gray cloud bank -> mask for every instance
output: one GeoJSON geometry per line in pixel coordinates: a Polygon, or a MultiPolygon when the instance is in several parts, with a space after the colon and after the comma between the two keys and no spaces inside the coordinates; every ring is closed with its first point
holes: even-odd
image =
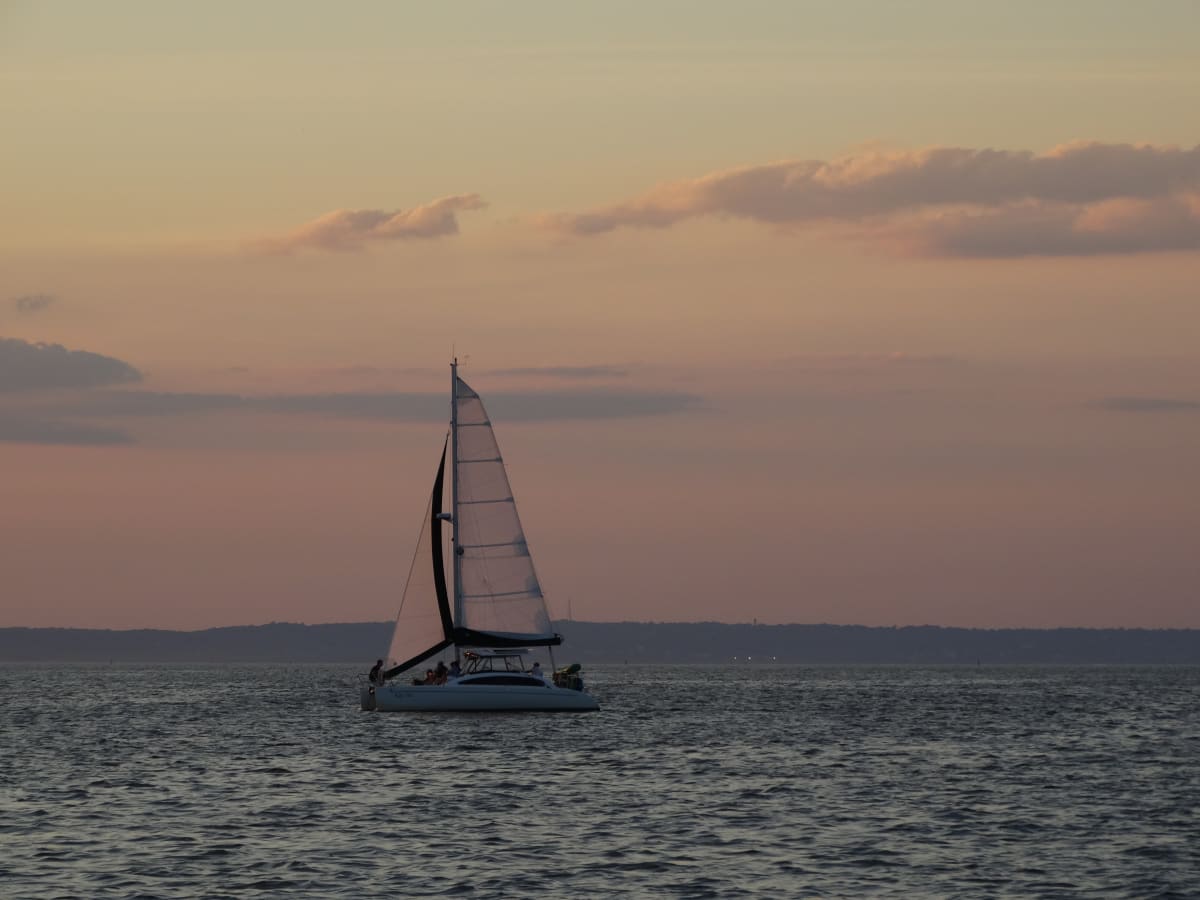
{"type": "Polygon", "coordinates": [[[58,344],[34,343],[12,338],[0,338],[0,392],[16,392],[60,388],[84,388],[142,381],[142,375],[136,368],[118,359],[86,351],[68,349],[58,344]]]}
{"type": "Polygon", "coordinates": [[[927,368],[940,368],[965,365],[966,359],[948,354],[916,354],[900,352],[884,353],[820,354],[805,354],[789,356],[778,360],[777,364],[780,368],[819,371],[868,370],[906,368],[912,369],[927,368]]]}
{"type": "MultiPolygon", "coordinates": [[[[133,391],[97,391],[49,406],[56,415],[87,417],[126,417],[183,415],[222,411],[245,411],[265,413],[335,416],[388,421],[439,421],[448,418],[447,396],[443,393],[379,392],[246,396],[234,394],[133,391]]],[[[597,390],[566,390],[539,392],[489,392],[487,399],[488,411],[498,419],[514,422],[605,419],[669,414],[697,407],[702,399],[696,395],[676,392],[597,390]]]]}
{"type": "MultiPolygon", "coordinates": [[[[447,399],[442,392],[348,392],[263,395],[104,389],[142,379],[141,372],[121,360],[85,351],[74,351],[55,344],[30,343],[19,339],[0,338],[0,442],[82,445],[107,445],[129,443],[134,439],[125,431],[91,424],[89,420],[233,413],[327,416],[398,422],[441,421],[447,418],[447,399]]],[[[597,388],[489,393],[488,408],[502,420],[517,422],[588,420],[665,415],[699,407],[703,399],[694,394],[597,388]]],[[[625,373],[608,366],[507,370],[511,375],[528,372],[584,378],[625,373]]]]}
{"type": "Polygon", "coordinates": [[[916,252],[934,255],[998,257],[1036,255],[1078,255],[1200,249],[1200,146],[1189,149],[1143,145],[1079,142],[1059,146],[1046,153],[943,147],[914,151],[870,151],[833,160],[788,160],[715,172],[696,178],[662,184],[632,200],[583,212],[542,215],[538,221],[545,227],[576,236],[592,236],[626,227],[663,228],[700,216],[730,217],[789,227],[836,224],[856,235],[885,240],[916,252]]]}
{"type": "Polygon", "coordinates": [[[45,445],[96,446],[109,446],[133,443],[133,438],[123,430],[81,423],[48,420],[0,411],[0,442],[26,443],[45,445]]]}
{"type": "Polygon", "coordinates": [[[1200,411],[1200,401],[1159,397],[1137,396],[1120,396],[1105,398],[1099,402],[1099,406],[1105,409],[1123,412],[1147,413],[1158,412],[1195,412],[1200,411]]]}
{"type": "Polygon", "coordinates": [[[260,252],[286,254],[305,248],[331,251],[346,251],[363,249],[368,243],[417,239],[430,239],[455,235],[459,230],[457,212],[484,209],[487,205],[477,193],[444,197],[407,210],[360,209],[356,210],[342,209],[325,214],[287,233],[254,241],[251,246],[260,252]]]}
{"type": "Polygon", "coordinates": [[[588,366],[561,366],[523,367],[489,370],[486,374],[494,376],[512,376],[516,377],[531,376],[540,376],[560,378],[581,379],[623,377],[629,376],[628,370],[620,367],[609,365],[590,365],[588,366]]]}
{"type": "MultiPolygon", "coordinates": [[[[47,400],[33,409],[27,407],[8,413],[0,409],[0,441],[19,441],[52,444],[102,445],[132,442],[132,437],[124,431],[78,423],[74,419],[117,419],[235,413],[338,417],[385,422],[444,422],[448,417],[447,399],[443,393],[390,392],[372,393],[294,394],[258,396],[218,393],[158,392],[130,390],[100,390],[47,400]]],[[[500,420],[515,423],[600,420],[667,415],[701,407],[703,398],[693,394],[668,392],[597,390],[489,393],[488,410],[500,420]]]]}

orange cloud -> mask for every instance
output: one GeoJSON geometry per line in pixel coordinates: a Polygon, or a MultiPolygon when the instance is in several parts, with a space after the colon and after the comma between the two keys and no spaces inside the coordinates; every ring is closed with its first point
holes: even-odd
{"type": "Polygon", "coordinates": [[[828,161],[783,161],[716,172],[698,178],[663,184],[630,201],[578,213],[547,214],[538,218],[541,226],[576,236],[594,235],[625,227],[664,228],[697,216],[724,216],[780,225],[856,223],[860,235],[898,238],[929,253],[988,256],[1111,253],[1200,248],[1200,145],[1189,150],[1170,147],[1078,142],[1057,147],[1046,153],[957,148],[932,148],[916,151],[869,152],[828,161]]]}
{"type": "Polygon", "coordinates": [[[341,251],[362,249],[368,242],[413,239],[430,239],[458,234],[457,212],[482,209],[487,205],[477,193],[444,197],[408,210],[336,210],[321,216],[283,235],[261,239],[252,243],[256,250],[272,253],[289,253],[302,248],[341,251]]]}

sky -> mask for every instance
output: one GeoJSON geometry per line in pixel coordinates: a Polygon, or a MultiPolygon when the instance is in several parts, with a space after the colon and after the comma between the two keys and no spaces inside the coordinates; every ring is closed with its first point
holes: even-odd
{"type": "Polygon", "coordinates": [[[489,407],[552,616],[561,619],[1037,627],[1200,627],[1200,245],[1199,8],[1192,0],[955,2],[355,3],[0,2],[0,548],[0,625],[193,628],[271,622],[384,621],[395,614],[445,434],[451,357],[489,407]]]}

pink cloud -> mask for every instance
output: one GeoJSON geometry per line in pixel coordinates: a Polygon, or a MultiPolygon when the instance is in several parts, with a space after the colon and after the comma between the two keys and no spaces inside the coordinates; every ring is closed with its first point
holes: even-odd
{"type": "Polygon", "coordinates": [[[368,242],[413,239],[430,239],[458,234],[457,212],[486,208],[486,204],[476,193],[444,197],[408,210],[336,210],[321,216],[285,234],[255,241],[254,246],[261,251],[286,254],[302,248],[342,251],[362,249],[368,242]]]}
{"type": "Polygon", "coordinates": [[[982,211],[964,211],[928,218],[896,229],[897,237],[925,254],[970,257],[1078,256],[1149,252],[1200,250],[1200,203],[1195,195],[1178,195],[1151,199],[1123,198],[1077,205],[1030,203],[982,211]]]}
{"type": "Polygon", "coordinates": [[[1200,146],[1188,150],[1171,147],[1075,142],[1043,153],[959,148],[932,148],[916,151],[868,152],[827,161],[788,160],[715,172],[698,178],[661,184],[633,200],[582,212],[543,215],[541,226],[576,236],[590,236],[625,227],[663,228],[700,216],[730,217],[778,225],[855,223],[859,235],[889,237],[931,253],[990,256],[1109,253],[1196,249],[1200,217],[1200,146]]]}

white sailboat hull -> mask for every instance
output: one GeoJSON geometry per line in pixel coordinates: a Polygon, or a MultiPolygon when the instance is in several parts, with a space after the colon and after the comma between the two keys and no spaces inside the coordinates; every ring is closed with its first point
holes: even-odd
{"type": "Polygon", "coordinates": [[[373,708],[379,711],[594,711],[600,707],[596,699],[586,692],[558,687],[548,683],[544,686],[459,684],[452,681],[442,685],[383,685],[375,687],[373,708]]]}

